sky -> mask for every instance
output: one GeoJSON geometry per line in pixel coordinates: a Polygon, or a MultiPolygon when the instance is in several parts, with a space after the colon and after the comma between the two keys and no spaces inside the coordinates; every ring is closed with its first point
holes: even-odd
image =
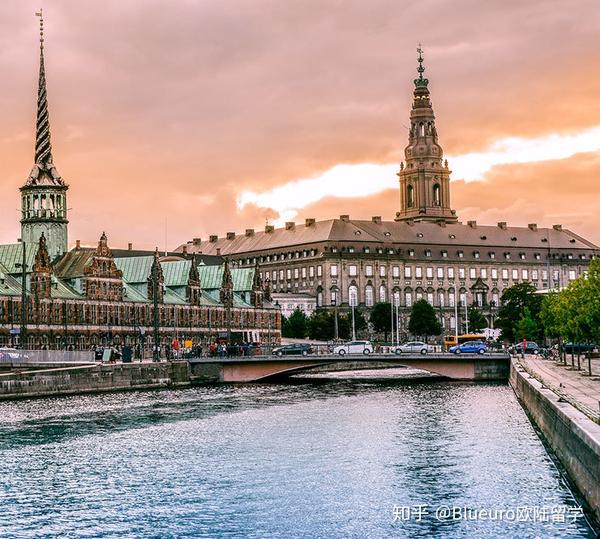
{"type": "Polygon", "coordinates": [[[33,164],[39,45],[37,11],[44,7],[46,69],[54,163],[68,185],[70,243],[94,244],[104,230],[113,246],[174,248],[189,239],[306,219],[325,219],[345,214],[366,220],[375,215],[392,220],[400,202],[396,173],[406,145],[418,43],[422,44],[439,139],[452,170],[451,204],[462,221],[548,226],[558,223],[600,245],[600,11],[596,0],[425,0],[409,3],[392,0],[102,0],[3,0],[0,4],[0,157],[3,169],[0,242],[14,242],[19,235],[19,192],[33,164]]]}

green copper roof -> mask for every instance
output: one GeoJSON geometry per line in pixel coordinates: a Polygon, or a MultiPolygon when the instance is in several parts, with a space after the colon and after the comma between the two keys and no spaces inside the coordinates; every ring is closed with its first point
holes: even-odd
{"type": "MultiPolygon", "coordinates": [[[[150,255],[146,257],[131,257],[115,259],[116,266],[123,272],[123,279],[130,283],[147,283],[153,259],[150,255]]],[[[173,261],[161,262],[166,287],[181,287],[187,285],[191,261],[187,260],[184,261],[173,261]]],[[[220,289],[223,277],[223,265],[215,265],[207,266],[202,264],[198,266],[201,286],[202,290],[220,289]]],[[[231,268],[234,287],[234,291],[251,291],[255,268],[231,268]]]]}
{"type": "MultiPolygon", "coordinates": [[[[18,243],[0,245],[0,263],[6,270],[9,274],[21,274],[21,268],[17,267],[16,264],[22,264],[22,243],[18,243]]],[[[35,259],[38,247],[37,243],[28,243],[26,246],[26,263],[28,267],[27,270],[30,271],[35,259]]]]}

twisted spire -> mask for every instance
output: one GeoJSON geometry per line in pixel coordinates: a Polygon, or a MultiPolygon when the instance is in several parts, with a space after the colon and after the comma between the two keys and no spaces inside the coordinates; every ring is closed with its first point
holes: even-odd
{"type": "Polygon", "coordinates": [[[36,125],[35,163],[28,181],[28,185],[35,185],[41,183],[44,179],[55,185],[65,185],[53,164],[48,107],[46,84],[44,56],[44,25],[42,8],[35,15],[39,17],[40,31],[40,57],[37,110],[36,125]]]}

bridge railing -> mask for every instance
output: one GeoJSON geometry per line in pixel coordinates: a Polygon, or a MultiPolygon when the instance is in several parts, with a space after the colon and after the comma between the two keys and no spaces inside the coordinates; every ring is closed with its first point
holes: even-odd
{"type": "MultiPolygon", "coordinates": [[[[252,357],[256,356],[267,357],[292,355],[296,356],[309,355],[313,356],[339,354],[344,355],[372,355],[370,354],[396,356],[396,345],[384,344],[373,344],[369,346],[368,353],[364,353],[365,347],[358,346],[347,343],[295,343],[292,348],[288,348],[284,345],[278,345],[260,344],[247,346],[241,345],[230,345],[212,353],[205,349],[202,357],[252,357]]],[[[427,353],[452,355],[440,345],[432,345],[427,353]]],[[[490,348],[486,354],[495,353],[490,348]]],[[[463,354],[469,356],[479,354],[463,354]]],[[[406,355],[407,351],[400,353],[406,355]]]]}
{"type": "Polygon", "coordinates": [[[56,350],[33,350],[11,349],[0,349],[0,364],[21,364],[25,365],[34,364],[73,364],[94,363],[95,357],[93,351],[78,351],[56,350]]]}

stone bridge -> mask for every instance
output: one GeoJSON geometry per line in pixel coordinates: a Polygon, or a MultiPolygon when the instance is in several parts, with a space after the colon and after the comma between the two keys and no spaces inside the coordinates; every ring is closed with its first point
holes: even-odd
{"type": "Polygon", "coordinates": [[[336,368],[348,363],[348,370],[356,369],[359,362],[363,369],[373,362],[373,368],[385,366],[404,366],[422,370],[451,379],[477,381],[508,380],[510,359],[508,354],[456,355],[446,353],[442,354],[412,355],[372,354],[366,356],[359,354],[341,357],[336,355],[292,356],[275,357],[271,356],[263,356],[224,358],[199,358],[190,360],[190,365],[192,378],[199,381],[242,382],[269,381],[282,378],[318,367],[336,364],[336,368]]]}

